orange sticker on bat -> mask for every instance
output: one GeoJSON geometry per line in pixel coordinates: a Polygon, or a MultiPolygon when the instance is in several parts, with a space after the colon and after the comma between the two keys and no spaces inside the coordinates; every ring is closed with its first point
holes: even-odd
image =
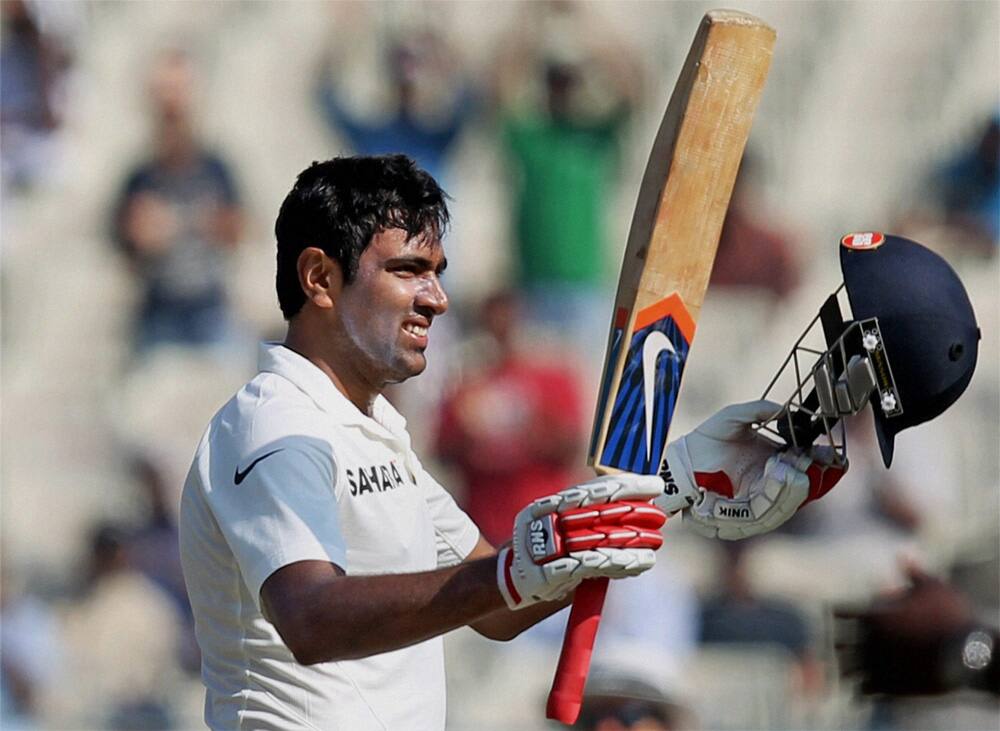
{"type": "MultiPolygon", "coordinates": [[[[620,347],[628,348],[625,363],[615,397],[611,403],[611,412],[606,439],[601,451],[600,464],[620,470],[642,474],[658,474],[686,359],[696,324],[677,292],[637,312],[630,336],[616,338],[614,352],[616,358],[620,347]]],[[[602,410],[608,406],[607,393],[602,393],[602,410]]]]}

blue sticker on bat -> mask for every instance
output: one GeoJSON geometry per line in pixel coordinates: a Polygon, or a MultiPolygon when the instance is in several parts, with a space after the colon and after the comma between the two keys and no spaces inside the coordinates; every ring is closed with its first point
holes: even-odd
{"type": "Polygon", "coordinates": [[[676,403],[683,371],[694,330],[694,323],[678,295],[674,294],[639,313],[630,341],[623,374],[615,399],[606,440],[600,461],[601,465],[636,473],[655,474],[659,469],[676,403]]]}
{"type": "Polygon", "coordinates": [[[625,328],[628,323],[628,310],[620,307],[615,314],[613,333],[610,345],[610,354],[607,360],[607,368],[602,378],[595,421],[592,433],[588,454],[593,455],[596,451],[601,428],[603,424],[605,411],[610,393],[611,380],[617,363],[625,328]]]}

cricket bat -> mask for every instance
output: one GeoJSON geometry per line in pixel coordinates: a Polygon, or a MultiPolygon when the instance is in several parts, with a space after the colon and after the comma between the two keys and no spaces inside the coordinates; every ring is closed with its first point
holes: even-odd
{"type": "MultiPolygon", "coordinates": [[[[776,32],[758,18],[738,11],[714,10],[703,17],[657,133],[639,191],[621,270],[587,462],[600,474],[623,471],[658,475],[662,470],[668,430],[677,400],[681,379],[709,279],[726,211],[755,111],[770,65],[776,32]]],[[[547,717],[572,725],[578,716],[607,586],[605,579],[585,581],[577,590],[547,708],[547,717]]]]}

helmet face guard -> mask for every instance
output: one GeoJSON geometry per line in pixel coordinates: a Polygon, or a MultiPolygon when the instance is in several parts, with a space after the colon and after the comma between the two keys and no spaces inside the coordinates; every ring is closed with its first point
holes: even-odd
{"type": "Polygon", "coordinates": [[[964,392],[974,371],[980,334],[965,290],[954,271],[941,257],[912,241],[878,233],[851,234],[842,238],[841,257],[844,284],[831,295],[795,345],[765,392],[765,397],[776,400],[774,394],[791,392],[778,413],[757,430],[797,448],[807,448],[821,435],[834,448],[836,461],[846,460],[846,434],[841,417],[857,413],[871,402],[879,446],[886,466],[891,465],[895,435],[906,428],[930,420],[946,410],[964,392]],[[854,319],[844,320],[838,296],[846,291],[854,319]],[[817,323],[822,326],[823,342],[817,346],[817,323]]]}

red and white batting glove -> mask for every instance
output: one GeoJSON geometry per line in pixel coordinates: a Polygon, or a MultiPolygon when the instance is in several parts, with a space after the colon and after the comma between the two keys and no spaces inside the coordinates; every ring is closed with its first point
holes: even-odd
{"type": "Polygon", "coordinates": [[[519,512],[515,520],[512,544],[501,549],[498,556],[497,578],[500,591],[510,609],[519,609],[538,602],[561,599],[584,579],[599,577],[618,578],[639,575],[655,564],[655,551],[663,543],[659,529],[667,519],[664,511],[648,502],[663,493],[664,483],[661,477],[620,474],[601,477],[537,500],[519,512]]]}
{"type": "Polygon", "coordinates": [[[815,447],[806,452],[781,448],[754,433],[751,425],[767,420],[780,410],[780,405],[769,401],[757,401],[725,407],[689,434],[668,445],[666,459],[669,468],[665,478],[668,484],[665,495],[655,501],[669,514],[688,506],[683,520],[697,532],[708,537],[735,540],[771,531],[787,521],[806,502],[820,497],[832,488],[848,469],[848,463],[834,464],[835,451],[828,447],[815,447]]]}

